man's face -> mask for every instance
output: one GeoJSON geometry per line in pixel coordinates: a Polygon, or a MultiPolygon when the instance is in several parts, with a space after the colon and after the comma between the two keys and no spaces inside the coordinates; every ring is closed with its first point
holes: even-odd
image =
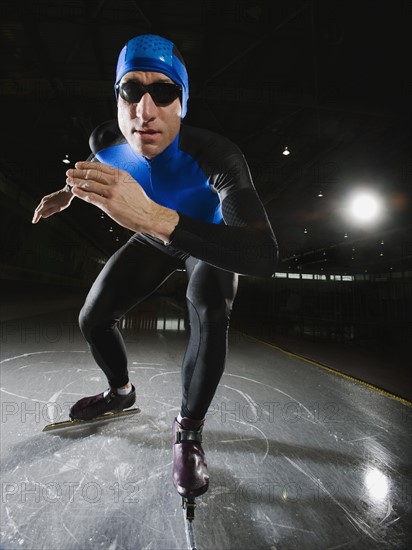
{"type": "MultiPolygon", "coordinates": [[[[164,106],[157,106],[149,93],[145,93],[138,103],[127,103],[119,94],[118,103],[118,121],[121,132],[135,152],[150,159],[159,154],[169,146],[174,140],[179,131],[181,122],[181,104],[178,97],[171,103],[164,106]]],[[[134,71],[128,73],[121,79],[120,84],[130,80],[137,80],[145,86],[156,82],[173,82],[169,77],[157,72],[134,71]]]]}

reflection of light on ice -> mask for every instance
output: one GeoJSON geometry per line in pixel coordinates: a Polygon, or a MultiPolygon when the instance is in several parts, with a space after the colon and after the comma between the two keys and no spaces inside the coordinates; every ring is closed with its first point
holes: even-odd
{"type": "Polygon", "coordinates": [[[378,501],[383,501],[387,497],[389,489],[389,485],[387,477],[381,472],[375,468],[371,468],[365,475],[365,484],[368,491],[369,495],[373,500],[378,501]]]}

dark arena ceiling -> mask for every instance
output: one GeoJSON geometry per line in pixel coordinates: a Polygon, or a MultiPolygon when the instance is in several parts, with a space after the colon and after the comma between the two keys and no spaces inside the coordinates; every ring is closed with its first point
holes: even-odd
{"type": "MultiPolygon", "coordinates": [[[[225,135],[239,145],[248,160],[256,187],[268,213],[280,245],[279,272],[346,274],[403,272],[411,270],[412,247],[411,224],[411,164],[409,134],[412,85],[410,74],[409,41],[412,3],[407,0],[394,1],[286,0],[257,1],[171,0],[108,0],[26,1],[1,2],[1,113],[3,142],[0,155],[0,171],[38,202],[42,196],[64,186],[66,165],[61,160],[67,155],[71,162],[88,157],[88,137],[95,126],[116,116],[113,82],[117,56],[125,41],[141,33],[161,34],[175,42],[186,60],[191,86],[187,124],[204,127],[225,135]],[[383,209],[377,219],[364,225],[349,218],[348,199],[357,190],[369,190],[380,198],[383,209]],[[281,154],[287,146],[291,155],[281,154]]],[[[108,254],[116,250],[129,235],[90,205],[77,201],[60,216],[108,254]]]]}

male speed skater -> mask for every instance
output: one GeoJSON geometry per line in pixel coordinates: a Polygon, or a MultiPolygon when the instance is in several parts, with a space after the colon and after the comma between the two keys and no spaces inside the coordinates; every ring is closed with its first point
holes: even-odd
{"type": "Polygon", "coordinates": [[[72,406],[69,414],[72,419],[88,420],[109,411],[121,410],[132,406],[136,399],[136,390],[129,379],[126,353],[118,322],[130,309],[150,295],[177,269],[185,269],[188,283],[186,295],[190,333],[182,368],[182,398],[180,414],[173,421],[173,481],[178,492],[185,498],[197,497],[208,490],[209,479],[202,439],[204,420],[224,370],[230,314],[236,294],[238,274],[269,278],[274,273],[277,261],[277,243],[265,211],[254,187],[247,163],[237,146],[226,138],[206,130],[184,125],[189,94],[188,75],[182,56],[172,42],[157,35],[140,35],[127,42],[118,58],[115,83],[115,96],[117,103],[117,120],[104,123],[93,131],[90,140],[92,157],[68,170],[65,188],[43,198],[34,213],[33,224],[66,208],[77,197],[96,206],[118,223],[134,233],[127,243],[109,259],[91,288],[80,314],[80,327],[95,360],[108,379],[109,388],[98,395],[83,398],[72,406]]]}

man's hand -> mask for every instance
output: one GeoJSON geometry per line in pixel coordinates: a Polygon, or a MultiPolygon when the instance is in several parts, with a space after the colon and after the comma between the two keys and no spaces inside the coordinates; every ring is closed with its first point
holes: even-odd
{"type": "Polygon", "coordinates": [[[67,208],[70,204],[74,197],[71,192],[66,190],[67,189],[62,189],[51,194],[44,196],[38,206],[36,207],[32,221],[33,224],[37,223],[41,218],[46,218],[67,208]]]}
{"type": "Polygon", "coordinates": [[[179,218],[177,213],[170,209],[160,206],[149,198],[137,181],[132,178],[128,172],[114,168],[103,163],[89,162],[77,162],[74,169],[70,169],[66,172],[67,178],[67,183],[73,186],[72,191],[77,197],[98,207],[120,225],[135,232],[144,232],[157,237],[167,243],[171,234],[178,223],[179,218]]]}

